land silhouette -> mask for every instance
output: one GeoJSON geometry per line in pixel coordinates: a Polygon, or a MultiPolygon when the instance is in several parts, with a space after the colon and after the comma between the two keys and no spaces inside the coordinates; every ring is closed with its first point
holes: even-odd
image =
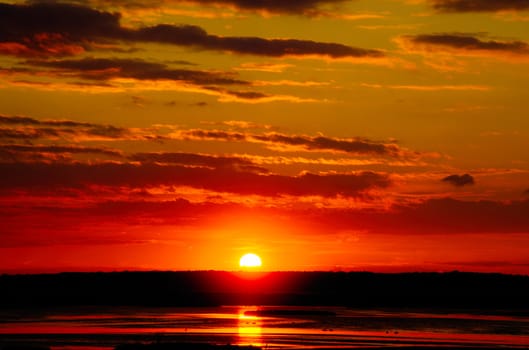
{"type": "Polygon", "coordinates": [[[154,272],[68,273],[28,275],[0,275],[0,307],[7,308],[57,307],[74,305],[145,306],[207,306],[230,305],[330,305],[362,308],[385,307],[442,309],[446,308],[491,309],[529,310],[529,276],[456,272],[442,273],[412,273],[386,274],[363,272],[241,272],[206,271],[154,272]]]}

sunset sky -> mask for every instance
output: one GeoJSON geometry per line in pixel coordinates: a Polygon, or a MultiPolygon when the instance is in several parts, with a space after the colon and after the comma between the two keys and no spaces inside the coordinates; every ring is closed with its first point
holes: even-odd
{"type": "Polygon", "coordinates": [[[137,270],[237,270],[240,256],[250,251],[261,256],[264,270],[475,271],[529,274],[529,0],[131,0],[3,1],[0,8],[0,273],[137,270]]]}

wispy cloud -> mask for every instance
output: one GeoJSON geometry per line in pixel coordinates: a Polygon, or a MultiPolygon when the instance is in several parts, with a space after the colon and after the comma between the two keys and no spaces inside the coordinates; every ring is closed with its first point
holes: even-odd
{"type": "Polygon", "coordinates": [[[175,152],[151,152],[149,153],[137,153],[133,154],[128,157],[130,160],[145,163],[177,164],[185,166],[199,166],[214,169],[231,169],[250,172],[260,173],[264,174],[270,172],[266,169],[259,166],[247,158],[237,157],[214,156],[212,155],[191,153],[175,152]]]}
{"type": "Polygon", "coordinates": [[[85,154],[100,155],[113,158],[122,158],[123,154],[121,151],[102,147],[91,147],[72,145],[59,146],[57,145],[32,145],[10,144],[0,144],[0,161],[14,162],[41,161],[72,161],[71,154],[85,154]]]}
{"type": "MultiPolygon", "coordinates": [[[[274,132],[262,134],[255,134],[220,130],[190,129],[175,132],[172,136],[183,139],[198,140],[213,140],[237,142],[246,142],[263,143],[278,150],[291,151],[295,150],[336,152],[360,155],[374,155],[392,157],[400,157],[412,154],[401,148],[396,143],[390,143],[378,142],[367,139],[359,138],[335,138],[323,136],[290,135],[274,132]]],[[[415,153],[416,157],[420,154],[415,153]]]]}
{"type": "Polygon", "coordinates": [[[249,129],[266,130],[271,130],[275,127],[271,125],[239,120],[227,120],[223,121],[215,122],[206,121],[200,123],[206,125],[220,126],[227,127],[231,129],[236,129],[245,130],[249,129]]]}
{"type": "Polygon", "coordinates": [[[492,89],[490,86],[480,85],[388,85],[376,84],[362,83],[361,86],[372,88],[381,89],[411,90],[418,91],[433,91],[431,92],[440,91],[488,91],[492,89]]]}
{"type": "Polygon", "coordinates": [[[22,116],[12,116],[0,115],[0,125],[9,125],[8,128],[0,128],[0,139],[32,140],[39,139],[49,139],[104,140],[120,139],[141,140],[154,140],[162,138],[158,135],[155,135],[149,132],[134,132],[130,129],[110,125],[82,122],[70,120],[39,120],[34,118],[22,116]]]}
{"type": "MultiPolygon", "coordinates": [[[[157,125],[146,128],[127,128],[111,125],[81,122],[70,120],[41,120],[24,116],[12,116],[0,115],[0,139],[24,141],[47,140],[102,141],[108,140],[155,141],[180,140],[185,141],[210,141],[252,143],[262,144],[271,149],[282,152],[321,152],[385,158],[406,159],[416,159],[432,156],[427,154],[410,150],[402,147],[393,141],[377,141],[359,137],[340,138],[321,135],[314,136],[284,133],[273,131],[273,126],[241,121],[228,121],[207,124],[222,126],[227,129],[200,129],[196,128],[188,129],[170,125],[157,125]],[[1,125],[9,126],[2,129],[1,125]]],[[[157,153],[149,153],[153,158],[157,158],[157,153]]],[[[166,154],[162,157],[171,157],[166,154]]]]}
{"type": "MultiPolygon", "coordinates": [[[[290,95],[266,93],[249,89],[253,87],[271,85],[266,82],[256,82],[252,83],[238,78],[236,73],[230,73],[218,71],[197,70],[172,68],[165,64],[150,62],[138,59],[99,58],[88,57],[81,59],[45,60],[27,60],[24,65],[39,68],[47,68],[47,71],[38,71],[39,76],[47,76],[55,78],[63,78],[63,82],[46,83],[31,81],[32,76],[26,71],[22,72],[28,80],[13,80],[9,83],[14,86],[21,86],[44,90],[59,90],[80,91],[92,93],[151,91],[181,91],[218,97],[219,102],[262,103],[281,101],[295,103],[323,103],[327,101],[310,98],[304,98],[290,95]],[[83,80],[72,81],[71,77],[76,77],[83,80]]],[[[302,83],[291,82],[300,87],[302,83]]],[[[316,84],[308,82],[308,87],[316,84]]]]}
{"type": "Polygon", "coordinates": [[[357,27],[362,29],[369,30],[388,30],[392,31],[397,30],[412,30],[416,29],[421,26],[418,24],[383,24],[379,25],[358,25],[357,27]]]}
{"type": "Polygon", "coordinates": [[[138,59],[100,58],[85,58],[77,60],[52,60],[28,61],[25,63],[35,66],[55,68],[64,74],[71,76],[76,75],[82,78],[92,80],[108,80],[114,78],[131,78],[139,80],[167,80],[182,81],[188,83],[199,85],[248,85],[248,82],[234,78],[233,74],[229,75],[225,73],[185,69],[178,69],[170,68],[165,64],[150,62],[138,59]]]}
{"type": "Polygon", "coordinates": [[[293,67],[293,64],[279,63],[255,63],[249,62],[251,63],[244,63],[234,69],[244,71],[257,71],[273,73],[282,73],[287,69],[293,67]]]}
{"type": "Polygon", "coordinates": [[[254,81],[251,85],[258,86],[290,86],[303,87],[307,87],[326,86],[330,84],[329,82],[307,81],[280,80],[270,81],[264,81],[260,80],[262,81],[254,81]]]}
{"type": "Polygon", "coordinates": [[[442,33],[438,34],[426,34],[403,36],[397,39],[397,42],[407,51],[426,54],[439,53],[445,53],[459,55],[463,56],[490,57],[501,59],[514,59],[527,60],[529,57],[529,44],[523,41],[515,40],[489,40],[473,34],[457,33],[442,33]]]}
{"type": "MultiPolygon", "coordinates": [[[[228,85],[243,86],[249,86],[250,82],[238,79],[234,73],[229,74],[225,72],[171,68],[165,64],[150,62],[138,59],[98,58],[89,57],[77,60],[37,60],[27,61],[26,64],[39,67],[46,67],[54,69],[49,74],[57,76],[70,77],[74,76],[91,81],[108,83],[118,89],[129,80],[149,81],[157,82],[152,89],[175,89],[219,96],[220,100],[227,101],[269,102],[275,100],[305,102],[302,98],[297,99],[293,96],[277,96],[249,90],[237,90],[221,87],[228,85]],[[166,82],[165,85],[158,82],[166,82]],[[175,84],[168,83],[173,81],[175,84]]],[[[141,84],[140,89],[149,90],[150,84],[141,84]]]]}

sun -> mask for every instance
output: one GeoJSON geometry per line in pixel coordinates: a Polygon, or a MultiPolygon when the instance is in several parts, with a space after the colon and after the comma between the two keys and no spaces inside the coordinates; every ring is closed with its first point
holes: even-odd
{"type": "Polygon", "coordinates": [[[253,268],[260,267],[262,264],[261,258],[257,255],[252,253],[247,253],[241,257],[239,263],[240,267],[249,268],[253,268]]]}

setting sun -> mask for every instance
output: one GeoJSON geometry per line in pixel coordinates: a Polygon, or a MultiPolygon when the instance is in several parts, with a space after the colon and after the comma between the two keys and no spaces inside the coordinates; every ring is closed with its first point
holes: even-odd
{"type": "Polygon", "coordinates": [[[243,255],[240,259],[239,263],[240,267],[252,267],[250,268],[259,267],[263,264],[262,263],[261,258],[257,255],[252,253],[248,253],[248,254],[243,255]]]}

